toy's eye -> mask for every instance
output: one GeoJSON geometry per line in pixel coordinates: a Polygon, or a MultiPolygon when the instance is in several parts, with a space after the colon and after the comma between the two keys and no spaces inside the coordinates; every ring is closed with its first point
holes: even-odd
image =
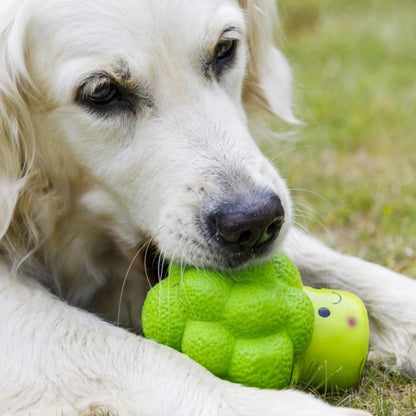
{"type": "Polygon", "coordinates": [[[318,315],[324,318],[325,318],[329,317],[331,313],[329,309],[325,307],[321,307],[318,311],[318,315]]]}

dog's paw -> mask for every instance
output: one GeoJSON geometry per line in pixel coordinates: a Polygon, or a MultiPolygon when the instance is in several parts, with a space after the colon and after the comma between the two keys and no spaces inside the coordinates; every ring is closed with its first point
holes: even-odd
{"type": "Polygon", "coordinates": [[[292,390],[285,390],[277,391],[252,389],[234,385],[222,390],[226,396],[226,406],[222,407],[221,416],[229,415],[238,416],[333,416],[371,416],[370,413],[364,411],[346,408],[340,408],[332,406],[306,393],[292,390]]]}
{"type": "Polygon", "coordinates": [[[390,272],[389,286],[388,289],[386,284],[372,290],[376,293],[370,300],[373,302],[367,302],[370,316],[370,337],[371,351],[368,358],[373,361],[381,361],[386,366],[404,373],[416,379],[416,280],[412,279],[390,272]]]}
{"type": "Polygon", "coordinates": [[[406,326],[402,324],[397,324],[399,328],[386,328],[385,331],[391,331],[389,336],[385,336],[384,338],[379,338],[377,334],[372,337],[372,345],[371,350],[368,356],[368,361],[376,363],[382,363],[384,367],[393,370],[398,371],[416,380],[416,330],[413,334],[411,331],[416,328],[410,327],[406,330],[406,326]]]}

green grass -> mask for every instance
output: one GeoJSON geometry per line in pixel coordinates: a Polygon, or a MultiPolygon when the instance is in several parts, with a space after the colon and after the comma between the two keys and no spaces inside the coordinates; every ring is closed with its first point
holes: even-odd
{"type": "Polygon", "coordinates": [[[266,150],[288,180],[299,209],[298,221],[340,248],[408,274],[416,276],[416,223],[413,219],[416,208],[416,46],[416,10],[413,0],[394,2],[383,0],[338,1],[320,0],[297,1],[282,0],[280,4],[285,38],[282,48],[294,68],[296,115],[307,124],[298,131],[299,142],[277,143],[266,150]]]}
{"type": "MultiPolygon", "coordinates": [[[[416,6],[413,0],[392,1],[388,0],[281,0],[279,4],[284,36],[281,48],[289,59],[294,70],[296,114],[306,124],[297,130],[298,140],[265,144],[265,151],[271,157],[287,180],[296,204],[297,222],[319,236],[332,246],[343,251],[386,266],[416,278],[416,117],[416,6]]],[[[363,380],[357,390],[325,397],[328,401],[336,404],[367,409],[377,416],[416,415],[416,384],[398,374],[390,373],[378,365],[368,365],[363,380]]],[[[282,125],[278,122],[275,127],[281,129],[282,125]]]]}
{"type": "Polygon", "coordinates": [[[398,373],[388,371],[380,365],[374,364],[368,364],[364,372],[364,374],[359,384],[355,389],[344,392],[333,392],[324,394],[317,392],[311,392],[334,405],[356,408],[369,411],[375,416],[410,416],[416,414],[416,388],[415,383],[398,373]]]}

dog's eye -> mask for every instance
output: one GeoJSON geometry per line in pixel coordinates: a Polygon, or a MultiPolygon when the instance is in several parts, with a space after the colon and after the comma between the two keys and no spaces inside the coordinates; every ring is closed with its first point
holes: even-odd
{"type": "Polygon", "coordinates": [[[225,40],[221,40],[217,45],[214,52],[215,58],[215,70],[218,76],[227,64],[232,60],[235,54],[237,44],[237,40],[233,39],[227,39],[225,40]]]}
{"type": "Polygon", "coordinates": [[[84,99],[91,104],[98,106],[104,106],[110,103],[115,100],[120,99],[121,95],[117,87],[113,82],[107,80],[101,83],[95,87],[92,91],[85,91],[84,99]]]}
{"type": "Polygon", "coordinates": [[[231,58],[234,53],[235,48],[236,44],[236,40],[225,40],[218,43],[215,49],[215,57],[217,61],[222,61],[220,60],[231,58]]]}
{"type": "Polygon", "coordinates": [[[85,107],[88,111],[97,113],[102,116],[107,116],[121,113],[128,110],[134,113],[136,112],[136,93],[127,89],[120,85],[110,77],[93,74],[84,81],[77,91],[75,99],[77,103],[85,107]]]}

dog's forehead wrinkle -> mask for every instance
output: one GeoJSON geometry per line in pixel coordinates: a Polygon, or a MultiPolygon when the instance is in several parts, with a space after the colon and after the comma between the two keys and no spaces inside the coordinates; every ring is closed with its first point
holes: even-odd
{"type": "MultiPolygon", "coordinates": [[[[57,33],[67,32],[71,28],[74,42],[81,35],[88,37],[89,42],[101,42],[102,46],[111,45],[119,45],[119,49],[128,38],[137,44],[137,39],[151,47],[157,39],[162,39],[164,43],[184,47],[194,47],[196,43],[209,39],[215,40],[227,27],[232,27],[241,32],[245,32],[245,22],[243,14],[233,0],[161,0],[156,1],[138,0],[123,0],[123,7],[111,0],[106,0],[98,2],[78,2],[75,7],[73,0],[57,0],[49,1],[37,0],[32,3],[30,12],[35,18],[32,22],[34,26],[42,25],[42,29],[51,28],[57,33]],[[121,31],[120,27],[126,30],[121,31]]],[[[82,36],[78,39],[78,43],[84,43],[82,36]]],[[[66,40],[68,41],[70,33],[65,33],[66,40]]]]}
{"type": "Polygon", "coordinates": [[[162,45],[176,52],[176,56],[180,59],[182,55],[203,45],[209,45],[212,49],[225,28],[232,27],[241,34],[245,31],[242,13],[232,0],[201,0],[197,2],[190,0],[141,1],[123,0],[123,8],[111,1],[77,3],[76,9],[71,0],[54,0],[56,1],[38,2],[38,10],[34,7],[30,35],[45,40],[63,55],[75,50],[93,54],[100,51],[104,54],[112,50],[129,49],[136,54],[138,49],[146,50],[147,56],[153,54],[158,62],[163,55],[160,49],[162,45]],[[158,50],[158,57],[153,53],[158,50]]]}
{"type": "Polygon", "coordinates": [[[115,63],[113,65],[113,70],[114,72],[121,81],[127,81],[131,78],[132,74],[131,75],[131,70],[127,61],[125,58],[117,58],[115,63]]]}

